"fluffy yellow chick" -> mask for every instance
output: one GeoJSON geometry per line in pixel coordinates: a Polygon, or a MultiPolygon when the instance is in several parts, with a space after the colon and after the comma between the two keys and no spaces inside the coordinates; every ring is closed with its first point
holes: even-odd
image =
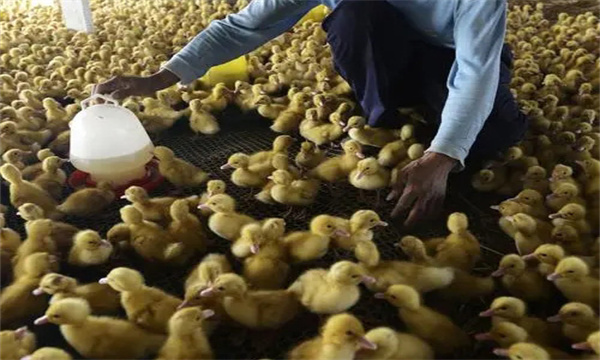
{"type": "Polygon", "coordinates": [[[128,321],[107,317],[92,316],[90,307],[84,299],[74,298],[66,298],[54,303],[46,310],[46,314],[35,321],[36,326],[48,323],[52,323],[60,326],[60,331],[67,342],[81,355],[88,358],[111,358],[120,359],[145,357],[155,353],[159,350],[165,340],[165,336],[151,333],[128,321]]]}
{"type": "Polygon", "coordinates": [[[125,191],[121,198],[131,202],[136,209],[141,212],[145,220],[156,222],[166,222],[170,220],[170,216],[169,214],[171,205],[177,199],[170,197],[165,197],[151,198],[143,187],[135,186],[131,186],[125,190],[125,191]]]}
{"type": "Polygon", "coordinates": [[[356,304],[360,297],[360,291],[358,285],[362,282],[367,283],[371,283],[375,280],[367,275],[364,269],[357,264],[347,261],[341,261],[334,264],[328,269],[312,269],[307,271],[303,274],[287,289],[298,297],[299,301],[312,312],[319,314],[333,314],[342,312],[347,310],[356,304]]]}
{"type": "Polygon", "coordinates": [[[221,166],[221,170],[231,169],[235,169],[231,175],[231,181],[236,185],[242,187],[262,187],[267,181],[266,177],[263,174],[249,170],[250,162],[250,158],[248,155],[241,153],[235,153],[229,157],[227,163],[221,166]]]}
{"type": "Polygon", "coordinates": [[[580,235],[587,235],[591,233],[591,227],[589,223],[586,218],[586,208],[579,204],[573,203],[569,203],[561,208],[557,213],[551,214],[549,216],[554,226],[569,225],[573,227],[578,231],[580,235]]]}
{"type": "Polygon", "coordinates": [[[27,237],[16,251],[16,253],[12,259],[14,274],[16,278],[20,277],[24,271],[26,258],[30,255],[37,252],[45,252],[50,254],[57,255],[56,246],[50,237],[52,226],[51,220],[45,219],[36,220],[28,224],[26,228],[27,237]]]}
{"type": "Polygon", "coordinates": [[[483,192],[488,192],[493,191],[501,187],[505,183],[506,179],[506,174],[504,169],[481,169],[478,173],[474,174],[470,184],[478,191],[483,192]]]}
{"type": "Polygon", "coordinates": [[[157,359],[166,360],[205,359],[213,359],[213,353],[208,338],[203,329],[203,324],[204,320],[214,315],[214,311],[207,309],[203,310],[197,307],[180,309],[174,314],[169,321],[168,337],[166,341],[159,352],[157,359]]]}
{"type": "Polygon", "coordinates": [[[591,276],[589,267],[584,261],[577,257],[571,256],[563,259],[559,262],[554,272],[546,277],[548,280],[552,281],[565,297],[572,301],[582,302],[598,309],[600,293],[600,284],[598,279],[591,276]]]}
{"type": "Polygon", "coordinates": [[[548,208],[554,211],[558,211],[564,206],[570,203],[575,203],[585,205],[585,200],[579,196],[579,189],[576,185],[569,183],[565,182],[557,186],[553,192],[546,197],[546,201],[545,203],[548,208]]]}
{"type": "Polygon", "coordinates": [[[207,111],[212,112],[220,112],[224,110],[228,106],[232,93],[232,91],[228,89],[224,83],[217,83],[213,88],[210,95],[206,98],[201,100],[201,104],[207,111]]]}
{"type": "Polygon", "coordinates": [[[43,160],[42,167],[43,172],[33,180],[33,183],[46,191],[56,200],[60,200],[62,197],[63,189],[66,183],[67,177],[65,172],[59,168],[60,166],[69,161],[63,160],[56,156],[51,156],[43,160]]]}
{"type": "MultiPolygon", "coordinates": [[[[208,199],[214,195],[221,194],[225,194],[227,187],[225,182],[221,180],[211,180],[207,182],[206,192],[202,193],[198,201],[198,205],[205,203],[208,199]]],[[[210,210],[201,211],[202,215],[210,215],[210,210]]]]}
{"type": "Polygon", "coordinates": [[[99,280],[99,284],[107,284],[112,288],[120,293],[122,306],[125,310],[128,319],[133,323],[141,327],[157,333],[166,333],[168,320],[175,312],[177,308],[183,301],[157,288],[151,287],[145,285],[143,276],[137,271],[129,268],[120,267],[112,269],[107,276],[99,280]]]}
{"type": "Polygon", "coordinates": [[[397,332],[390,328],[384,327],[380,327],[371,330],[366,333],[365,338],[376,345],[376,349],[360,349],[356,355],[356,359],[361,360],[378,360],[376,359],[389,360],[396,359],[401,360],[424,359],[434,359],[434,352],[430,345],[423,340],[416,336],[406,333],[397,332]]]}
{"type": "Polygon", "coordinates": [[[68,258],[69,264],[77,266],[90,266],[103,264],[108,260],[112,252],[113,248],[112,244],[106,240],[101,238],[99,234],[92,230],[86,230],[80,232],[75,235],[73,245],[69,253],[68,258]]]}
{"type": "Polygon", "coordinates": [[[312,169],[317,166],[324,161],[326,157],[324,152],[318,148],[315,144],[309,141],[306,141],[301,144],[300,150],[295,158],[295,163],[299,168],[304,169],[312,169]]]}
{"type": "Polygon", "coordinates": [[[61,349],[52,347],[44,347],[38,349],[27,357],[22,359],[29,360],[73,360],[71,355],[65,351],[61,349]]]}
{"type": "Polygon", "coordinates": [[[376,345],[365,337],[365,330],[360,320],[351,314],[343,313],[344,314],[333,315],[329,317],[321,329],[320,335],[314,338],[303,342],[295,347],[288,353],[287,358],[291,360],[328,359],[350,360],[354,359],[357,351],[361,349],[365,349],[376,350],[376,345]]]}
{"type": "Polygon", "coordinates": [[[100,284],[96,282],[87,284],[79,285],[76,279],[63,275],[55,273],[48,273],[40,280],[39,287],[35,289],[32,293],[37,296],[44,294],[52,295],[50,304],[61,299],[73,297],[82,298],[87,301],[94,312],[103,313],[116,313],[120,308],[120,298],[117,292],[107,285],[100,284]]]}
{"type": "Polygon", "coordinates": [[[505,289],[513,295],[528,301],[541,301],[549,297],[551,288],[542,275],[532,268],[528,268],[524,260],[518,254],[508,254],[503,257],[500,262],[497,270],[490,274],[494,277],[502,277],[501,282],[505,289]]]}
{"type": "Polygon", "coordinates": [[[548,276],[549,274],[553,273],[556,266],[565,256],[565,251],[561,246],[554,244],[543,244],[536,248],[534,252],[523,257],[524,260],[536,259],[540,262],[537,268],[539,273],[544,277],[548,276]]]}
{"type": "Polygon", "coordinates": [[[56,208],[57,211],[67,215],[83,217],[91,217],[101,213],[115,200],[116,196],[111,186],[108,182],[99,182],[96,188],[84,188],[73,193],[59,205],[56,208]]]}
{"type": "Polygon", "coordinates": [[[303,92],[300,92],[293,95],[290,103],[286,109],[280,112],[274,120],[273,124],[270,129],[278,133],[289,133],[297,130],[306,110],[304,103],[309,100],[309,95],[303,92]]]}
{"type": "Polygon", "coordinates": [[[518,202],[526,205],[530,207],[530,211],[527,213],[530,215],[537,218],[544,219],[548,214],[547,210],[544,203],[544,197],[540,193],[533,189],[525,189],[518,193],[517,196],[512,199],[518,202]]]}
{"type": "Polygon", "coordinates": [[[203,105],[200,99],[193,99],[190,103],[191,114],[189,120],[189,125],[192,131],[197,134],[213,135],[219,132],[220,128],[219,124],[217,120],[203,105]]]}
{"type": "Polygon", "coordinates": [[[196,216],[190,213],[189,202],[185,199],[179,199],[174,201],[170,208],[170,213],[172,220],[167,229],[172,238],[184,244],[187,248],[197,252],[206,252],[206,235],[202,224],[196,216]]]}
{"type": "Polygon", "coordinates": [[[308,231],[298,231],[287,234],[283,240],[288,248],[289,254],[291,259],[296,262],[313,260],[323,257],[327,252],[331,238],[335,235],[341,237],[349,237],[350,235],[345,228],[345,223],[338,218],[328,215],[319,215],[311,220],[308,231]]]}
{"type": "Polygon", "coordinates": [[[356,166],[360,160],[365,158],[360,144],[352,139],[342,144],[342,149],[344,150],[344,154],[335,157],[329,158],[324,161],[310,171],[311,175],[328,182],[334,182],[339,181],[347,177],[356,166]]]}
{"type": "Polygon", "coordinates": [[[154,150],[154,156],[159,160],[159,171],[167,180],[177,187],[185,188],[188,187],[197,187],[208,180],[208,174],[194,165],[179,158],[177,158],[172,150],[163,146],[157,146],[154,150]]]}
{"type": "Polygon", "coordinates": [[[449,215],[447,222],[447,227],[450,233],[443,242],[438,245],[437,244],[435,258],[438,264],[442,266],[449,266],[466,271],[470,271],[479,259],[481,252],[479,242],[475,236],[468,230],[468,219],[466,215],[462,213],[457,212],[449,215]]]}
{"type": "Polygon", "coordinates": [[[544,242],[540,237],[537,231],[537,224],[534,218],[524,213],[519,213],[505,218],[515,227],[516,232],[513,236],[517,250],[520,255],[526,255],[531,253],[544,242]]]}
{"type": "Polygon", "coordinates": [[[571,167],[561,164],[557,164],[553,169],[551,174],[551,178],[549,179],[550,183],[550,190],[553,191],[562,183],[570,183],[577,186],[577,182],[572,177],[573,173],[573,169],[571,167]]]}
{"type": "Polygon", "coordinates": [[[549,193],[549,182],[547,178],[547,173],[544,167],[537,165],[535,165],[528,168],[527,171],[523,177],[523,189],[532,189],[537,191],[543,195],[549,193]]]}
{"type": "Polygon", "coordinates": [[[597,344],[600,344],[600,332],[596,331],[588,336],[587,340],[584,342],[577,343],[572,345],[572,349],[593,351],[596,355],[600,355],[600,346],[597,344]]]}
{"type": "Polygon", "coordinates": [[[58,262],[56,257],[43,252],[39,252],[29,255],[25,260],[23,274],[12,283],[2,290],[0,294],[0,309],[1,323],[4,329],[14,323],[42,313],[47,305],[47,300],[31,294],[37,287],[40,280],[45,274],[54,271],[58,270],[58,262]]]}
{"type": "Polygon", "coordinates": [[[585,188],[585,194],[589,196],[593,196],[600,192],[600,186],[598,183],[600,179],[600,161],[596,159],[585,159],[587,160],[578,161],[577,164],[584,170],[585,188]]]}
{"type": "Polygon", "coordinates": [[[241,228],[240,235],[233,243],[231,247],[231,251],[233,255],[239,258],[245,258],[257,252],[257,244],[258,244],[264,241],[264,236],[261,225],[258,223],[250,223],[241,228]]]}
{"type": "Polygon", "coordinates": [[[275,169],[273,166],[273,157],[278,154],[288,155],[288,150],[295,141],[295,139],[288,135],[280,135],[274,139],[271,150],[266,150],[257,152],[250,155],[250,163],[249,170],[256,173],[262,174],[265,178],[272,173],[275,169]]]}
{"type": "Polygon", "coordinates": [[[208,226],[210,230],[222,238],[232,241],[238,238],[242,227],[255,221],[254,219],[246,215],[236,212],[235,208],[236,204],[233,198],[226,194],[218,194],[209,198],[207,202],[198,206],[199,209],[204,210],[209,210],[213,212],[209,219],[208,226]]]}
{"type": "Polygon", "coordinates": [[[9,164],[5,164],[0,167],[0,176],[10,183],[9,191],[11,204],[16,208],[17,208],[26,203],[32,203],[37,205],[43,209],[45,213],[49,215],[54,213],[57,205],[56,201],[44,190],[38,186],[22,178],[21,173],[14,165],[9,164]]]}
{"type": "Polygon", "coordinates": [[[227,314],[230,318],[246,327],[253,329],[275,329],[280,327],[294,318],[298,312],[300,306],[293,293],[287,290],[267,290],[257,291],[249,290],[245,281],[241,276],[231,273],[219,275],[212,285],[201,292],[201,296],[206,297],[216,296],[222,298],[222,304],[227,314]]]}
{"type": "Polygon", "coordinates": [[[597,331],[600,327],[600,321],[593,309],[588,305],[577,302],[571,302],[562,306],[557,314],[546,319],[550,322],[562,322],[562,334],[572,342],[582,342],[586,340],[589,335],[597,331]]]}
{"type": "Polygon", "coordinates": [[[11,228],[5,227],[6,223],[4,213],[0,213],[0,248],[1,260],[0,264],[1,266],[0,271],[2,271],[4,276],[8,279],[12,276],[12,269],[11,265],[13,256],[16,254],[17,250],[21,244],[21,238],[20,234],[11,228]]]}
{"type": "Polygon", "coordinates": [[[498,321],[493,323],[489,331],[490,332],[476,334],[474,338],[478,341],[492,341],[494,342],[503,348],[507,348],[516,343],[532,340],[526,330],[514,323],[506,321],[498,321]]]}
{"type": "Polygon", "coordinates": [[[369,241],[373,240],[374,234],[372,229],[379,226],[385,227],[389,225],[387,222],[381,220],[380,216],[374,210],[357,210],[349,220],[349,227],[350,237],[344,237],[334,236],[333,240],[336,246],[348,250],[353,250],[359,241],[369,241]]]}
{"type": "Polygon", "coordinates": [[[348,120],[346,125],[343,130],[354,140],[358,141],[361,144],[380,148],[393,141],[399,139],[399,131],[385,129],[375,128],[366,125],[366,119],[361,116],[351,116],[348,120]]]}
{"type": "Polygon", "coordinates": [[[273,181],[274,185],[271,189],[270,193],[273,200],[281,204],[297,206],[308,206],[314,202],[318,193],[320,185],[320,181],[315,179],[299,180],[295,180],[290,172],[286,170],[276,170],[269,178],[273,181]]]}
{"type": "Polygon", "coordinates": [[[589,254],[589,247],[587,242],[582,239],[577,231],[572,225],[564,225],[556,226],[553,230],[551,236],[551,240],[562,247],[566,252],[572,255],[584,255],[584,256],[589,254]]]}
{"type": "Polygon", "coordinates": [[[13,330],[6,330],[0,331],[0,338],[1,354],[3,359],[16,359],[27,358],[27,355],[33,352],[36,346],[36,337],[34,333],[30,332],[26,326],[13,330]]]}
{"type": "Polygon", "coordinates": [[[348,179],[353,186],[362,190],[379,190],[388,186],[390,179],[390,172],[379,164],[376,158],[370,157],[372,158],[367,158],[358,162],[356,168],[349,174],[348,179]]]}
{"type": "Polygon", "coordinates": [[[436,354],[441,355],[448,355],[470,344],[470,340],[467,334],[460,328],[454,324],[450,318],[424,305],[418,292],[410,286],[404,285],[392,285],[383,293],[376,293],[376,298],[384,299],[397,308],[399,316],[405,324],[410,332],[424,340],[433,348],[436,354]]]}
{"type": "Polygon", "coordinates": [[[420,158],[424,155],[425,149],[424,144],[415,143],[410,146],[407,151],[407,158],[401,161],[392,169],[391,174],[391,184],[397,183],[402,175],[402,170],[411,162],[420,158]]]}

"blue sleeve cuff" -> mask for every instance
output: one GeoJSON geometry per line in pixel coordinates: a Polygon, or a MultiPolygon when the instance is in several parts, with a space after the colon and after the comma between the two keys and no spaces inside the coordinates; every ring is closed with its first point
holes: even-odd
{"type": "Polygon", "coordinates": [[[464,161],[468,154],[468,150],[462,147],[458,146],[454,143],[450,141],[437,139],[434,138],[430,146],[425,152],[434,152],[443,154],[459,161],[454,171],[460,171],[464,169],[465,165],[464,161]]]}
{"type": "Polygon", "coordinates": [[[201,66],[199,68],[197,63],[194,67],[190,64],[184,59],[176,54],[165,64],[164,63],[163,68],[167,69],[173,73],[179,78],[182,85],[187,85],[204,75],[207,70],[209,70],[201,66]]]}

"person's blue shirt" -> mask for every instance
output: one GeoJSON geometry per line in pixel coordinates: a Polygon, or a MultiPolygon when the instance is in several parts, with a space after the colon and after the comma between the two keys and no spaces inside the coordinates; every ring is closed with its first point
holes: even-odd
{"type": "MultiPolygon", "coordinates": [[[[411,21],[411,25],[421,33],[427,41],[442,46],[456,49],[456,59],[451,69],[447,82],[449,93],[442,115],[441,125],[428,150],[445,154],[463,162],[492,109],[499,80],[500,58],[504,40],[506,16],[506,0],[387,0],[411,21]]],[[[164,66],[180,78],[184,85],[204,75],[210,67],[223,63],[249,52],[291,28],[304,15],[315,6],[323,4],[332,9],[342,0],[252,0],[248,6],[238,13],[228,15],[225,19],[214,21],[179,52],[172,57],[164,66]]]]}

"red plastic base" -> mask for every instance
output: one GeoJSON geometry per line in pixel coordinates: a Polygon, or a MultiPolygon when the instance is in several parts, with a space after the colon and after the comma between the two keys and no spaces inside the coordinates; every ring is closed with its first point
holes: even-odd
{"type": "MultiPolygon", "coordinates": [[[[142,178],[134,180],[124,185],[122,185],[113,189],[118,198],[120,197],[129,186],[139,186],[143,188],[148,192],[150,192],[159,186],[164,182],[164,178],[158,170],[158,162],[155,160],[151,160],[146,166],[146,175],[142,178]]],[[[76,169],[70,176],[67,184],[73,188],[90,187],[95,187],[97,183],[93,181],[88,173],[76,169]]]]}

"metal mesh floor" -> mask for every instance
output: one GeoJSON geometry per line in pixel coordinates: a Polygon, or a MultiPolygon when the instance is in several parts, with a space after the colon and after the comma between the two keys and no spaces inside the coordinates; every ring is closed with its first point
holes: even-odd
{"type": "MultiPolygon", "coordinates": [[[[239,188],[229,182],[230,171],[223,171],[218,168],[227,161],[228,155],[239,151],[248,153],[270,148],[272,141],[277,135],[268,129],[268,121],[258,116],[243,115],[235,109],[228,109],[220,117],[222,132],[212,137],[194,135],[189,129],[185,119],[180,120],[175,126],[155,140],[155,144],[165,145],[173,149],[176,154],[211,173],[211,178],[219,178],[227,181],[227,192],[237,200],[239,210],[259,219],[269,217],[280,217],[287,211],[287,207],[265,205],[252,198],[248,189],[239,188]]],[[[280,330],[265,332],[250,331],[240,328],[220,327],[210,339],[217,359],[242,359],[283,358],[288,350],[302,340],[316,335],[322,319],[313,314],[304,313],[280,330]]],[[[466,175],[457,175],[450,183],[445,212],[464,211],[469,217],[471,230],[481,242],[485,258],[477,269],[483,274],[489,274],[498,262],[501,254],[513,251],[510,239],[504,236],[496,225],[497,217],[488,207],[500,200],[472,192],[466,175]]],[[[330,189],[323,186],[316,203],[308,208],[307,214],[302,218],[295,216],[296,211],[286,218],[288,230],[305,229],[313,216],[325,213],[349,218],[357,209],[374,209],[387,221],[394,222],[388,217],[393,205],[384,201],[384,193],[378,207],[374,207],[375,197],[371,193],[361,200],[358,190],[347,184],[339,184],[330,189]]],[[[97,268],[81,269],[63,266],[60,272],[77,278],[82,282],[95,281],[116,266],[129,266],[141,270],[149,285],[156,286],[178,296],[182,295],[184,280],[191,268],[174,268],[149,264],[127,254],[121,254],[109,263],[97,268]]],[[[444,217],[437,221],[424,224],[408,233],[397,226],[377,229],[375,238],[383,259],[397,259],[404,256],[393,245],[402,236],[409,233],[425,238],[447,234],[444,217]]],[[[359,303],[350,310],[362,320],[366,327],[387,326],[404,329],[395,309],[386,303],[373,298],[372,294],[363,289],[362,297],[359,303]]],[[[435,307],[448,314],[461,326],[469,332],[484,330],[488,324],[477,317],[478,312],[485,309],[488,300],[477,300],[467,304],[434,303],[435,307]]],[[[116,202],[101,216],[90,219],[67,218],[63,220],[82,228],[88,228],[96,230],[103,234],[114,224],[120,222],[118,209],[128,203],[123,200],[116,202]]],[[[332,249],[323,259],[293,267],[289,279],[293,280],[304,270],[314,267],[326,267],[342,259],[353,259],[351,254],[342,250],[332,249]]],[[[32,329],[38,334],[39,346],[55,346],[70,349],[54,325],[46,325],[32,329]]],[[[209,251],[229,254],[230,243],[211,234],[214,242],[209,251]]],[[[479,348],[473,348],[468,353],[456,354],[456,358],[489,358],[490,351],[481,352],[479,348]]],[[[7,225],[23,232],[22,222],[10,209],[7,225]]],[[[155,196],[167,195],[175,190],[166,183],[150,195],[155,196]]],[[[292,159],[298,150],[300,140],[293,147],[290,155],[292,159]]],[[[8,200],[5,192],[2,197],[3,203],[8,200]]]]}

